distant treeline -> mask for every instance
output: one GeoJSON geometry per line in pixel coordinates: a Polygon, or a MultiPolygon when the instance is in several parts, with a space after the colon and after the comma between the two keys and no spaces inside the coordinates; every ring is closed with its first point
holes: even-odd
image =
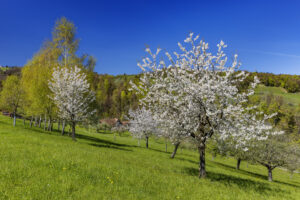
{"type": "Polygon", "coordinates": [[[6,79],[7,76],[12,75],[16,75],[20,76],[21,72],[21,70],[22,68],[18,66],[1,66],[0,69],[0,90],[2,87],[2,81],[6,79]]]}
{"type": "MultiPolygon", "coordinates": [[[[138,105],[138,96],[134,92],[130,91],[130,81],[137,82],[139,79],[140,75],[116,75],[100,74],[94,73],[93,89],[95,90],[96,94],[96,98],[98,109],[98,116],[101,118],[113,117],[120,118],[124,118],[130,108],[135,109],[138,105]]],[[[254,76],[257,76],[262,84],[266,86],[281,87],[285,89],[290,93],[300,92],[300,76],[296,75],[280,74],[278,75],[270,73],[252,72],[245,81],[243,87],[247,87],[251,80],[252,81],[254,76]]],[[[2,83],[6,76],[14,74],[15,75],[20,75],[21,71],[21,67],[10,67],[3,67],[0,71],[0,89],[2,85],[1,81],[2,83]]]]}
{"type": "Polygon", "coordinates": [[[138,96],[134,92],[130,90],[130,81],[138,82],[139,78],[139,75],[119,75],[115,76],[111,75],[101,75],[97,74],[94,83],[95,83],[94,87],[96,92],[96,99],[98,106],[98,116],[101,118],[114,117],[123,119],[128,112],[130,108],[134,109],[138,107],[138,96]]]}
{"type": "Polygon", "coordinates": [[[287,90],[287,92],[291,93],[300,92],[300,76],[298,75],[279,74],[279,75],[274,74],[270,73],[265,73],[259,72],[261,73],[256,72],[251,74],[253,75],[252,76],[256,75],[259,79],[262,84],[266,86],[281,87],[287,90]]]}

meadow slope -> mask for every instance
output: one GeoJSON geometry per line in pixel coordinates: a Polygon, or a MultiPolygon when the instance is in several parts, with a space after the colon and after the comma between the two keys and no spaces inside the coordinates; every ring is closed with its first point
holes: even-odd
{"type": "Polygon", "coordinates": [[[271,95],[282,97],[283,101],[285,106],[291,108],[297,108],[300,104],[300,93],[288,93],[284,88],[278,87],[270,87],[262,85],[260,85],[256,88],[255,93],[258,95],[262,97],[262,96],[271,95]]]}
{"type": "Polygon", "coordinates": [[[180,150],[175,159],[171,160],[168,153],[164,152],[165,146],[163,141],[150,139],[150,149],[145,149],[143,141],[141,147],[137,147],[137,141],[127,135],[120,137],[118,135],[115,142],[113,135],[109,133],[100,134],[78,128],[78,142],[73,142],[68,136],[62,136],[57,132],[49,133],[37,128],[25,128],[20,120],[17,127],[13,128],[11,119],[0,115],[0,199],[202,199],[223,199],[245,199],[250,200],[267,199],[271,200],[278,199],[300,199],[300,174],[295,174],[291,179],[290,174],[280,169],[275,169],[273,176],[275,181],[271,183],[266,180],[266,169],[260,166],[247,164],[242,162],[240,172],[235,169],[235,159],[218,157],[213,159],[208,153],[207,162],[208,178],[200,180],[197,178],[198,168],[198,155],[195,151],[186,149],[180,150]]]}

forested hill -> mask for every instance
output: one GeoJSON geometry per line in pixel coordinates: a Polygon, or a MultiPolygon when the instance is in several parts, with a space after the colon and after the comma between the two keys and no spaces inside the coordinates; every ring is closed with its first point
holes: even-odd
{"type": "Polygon", "coordinates": [[[2,87],[2,81],[6,79],[7,76],[12,75],[20,75],[21,73],[21,69],[23,68],[16,66],[0,66],[0,90],[2,87]]]}
{"type": "Polygon", "coordinates": [[[138,82],[139,78],[139,75],[118,75],[116,76],[104,74],[97,74],[94,83],[95,83],[96,97],[97,103],[99,107],[98,113],[101,118],[113,117],[122,118],[127,114],[130,108],[135,109],[138,105],[138,97],[134,92],[130,91],[130,81],[138,82]]]}
{"type": "Polygon", "coordinates": [[[262,84],[266,85],[264,86],[281,87],[287,90],[287,92],[291,93],[300,92],[300,76],[298,75],[279,74],[279,75],[274,74],[270,73],[265,73],[259,72],[261,73],[256,72],[251,74],[253,75],[257,75],[262,84]]]}
{"type": "MultiPolygon", "coordinates": [[[[250,71],[251,75],[250,77],[257,76],[262,84],[266,86],[277,87],[285,88],[288,93],[293,93],[300,92],[300,75],[278,74],[269,73],[263,72],[251,72],[250,71]]],[[[101,74],[96,74],[97,78],[100,82],[102,82],[106,80],[111,84],[111,89],[110,93],[113,94],[113,90],[119,88],[119,86],[123,87],[124,83],[128,83],[129,81],[134,79],[138,79],[138,75],[125,75],[127,74],[113,76],[115,75],[101,74]]],[[[9,75],[20,75],[22,67],[16,66],[0,66],[0,83],[9,75]]],[[[94,83],[97,84],[99,83],[94,83]]]]}
{"type": "MultiPolygon", "coordinates": [[[[127,113],[130,108],[135,109],[138,105],[138,96],[133,92],[129,90],[130,86],[130,81],[137,82],[139,79],[139,75],[116,75],[100,74],[94,73],[93,84],[97,96],[98,114],[99,118],[110,118],[112,117],[123,118],[127,113]]],[[[258,76],[261,84],[268,87],[258,87],[257,92],[258,96],[270,104],[270,98],[272,101],[276,101],[280,108],[283,103],[290,106],[290,110],[285,110],[285,113],[289,113],[292,109],[295,116],[297,115],[295,107],[299,108],[300,100],[300,83],[300,76],[296,75],[280,74],[278,75],[270,73],[254,72],[245,81],[245,85],[252,81],[253,76],[258,76]]],[[[2,82],[6,76],[13,75],[21,75],[21,67],[7,67],[0,67],[0,86],[2,86],[2,82]]]]}

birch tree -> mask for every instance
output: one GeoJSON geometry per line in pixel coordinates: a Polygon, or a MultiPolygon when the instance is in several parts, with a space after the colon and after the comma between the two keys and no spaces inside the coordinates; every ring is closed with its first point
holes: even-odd
{"type": "Polygon", "coordinates": [[[64,17],[63,17],[56,21],[56,22],[53,33],[52,32],[53,43],[55,47],[58,51],[60,56],[59,59],[62,66],[63,64],[66,68],[68,66],[76,60],[76,54],[75,54],[79,46],[79,39],[76,39],[76,28],[74,24],[70,21],[64,17]]]}
{"type": "MultiPolygon", "coordinates": [[[[158,59],[160,48],[154,53],[148,48],[145,50],[151,55],[142,60],[138,65],[144,72],[139,85],[132,84],[133,88],[143,97],[140,101],[141,105],[147,105],[153,112],[156,117],[163,119],[171,113],[176,112],[182,126],[187,136],[192,137],[199,151],[199,177],[206,177],[205,152],[207,140],[215,134],[225,135],[231,134],[229,130],[231,125],[238,126],[240,116],[242,116],[245,110],[243,105],[248,101],[248,96],[254,94],[254,89],[259,80],[256,77],[248,90],[244,92],[238,90],[237,85],[243,81],[248,75],[243,71],[238,71],[240,65],[237,55],[234,55],[233,60],[230,64],[226,63],[228,59],[223,50],[226,46],[222,40],[217,46],[217,51],[216,56],[209,52],[208,43],[199,40],[199,36],[194,37],[192,32],[185,41],[186,45],[179,43],[180,53],[175,52],[171,55],[170,53],[166,52],[167,59],[158,59]]],[[[247,139],[255,138],[256,134],[249,134],[247,139]]]]}
{"type": "MultiPolygon", "coordinates": [[[[52,38],[45,42],[40,50],[25,66],[22,70],[22,83],[24,87],[27,105],[25,108],[26,114],[36,119],[36,126],[38,118],[40,127],[42,116],[44,119],[44,130],[51,130],[52,128],[53,122],[57,116],[56,108],[52,99],[49,98],[50,89],[49,88],[48,83],[52,75],[53,70],[57,65],[61,66],[68,67],[77,65],[83,69],[86,73],[90,83],[92,83],[94,76],[93,70],[95,66],[96,60],[92,57],[85,54],[80,57],[78,57],[76,53],[79,47],[79,40],[76,36],[76,28],[74,24],[64,17],[57,20],[52,33],[52,38]]],[[[62,133],[64,135],[65,119],[57,119],[62,122],[62,133]]]]}
{"type": "Polygon", "coordinates": [[[56,108],[51,98],[48,97],[51,92],[49,88],[48,83],[51,77],[54,66],[57,66],[58,62],[57,61],[58,55],[51,42],[46,42],[43,46],[39,52],[28,62],[22,70],[22,84],[25,92],[25,96],[27,105],[25,109],[26,114],[32,118],[35,116],[35,119],[39,118],[39,127],[41,124],[42,116],[44,119],[44,130],[51,130],[52,124],[54,119],[56,115],[56,108]],[[48,120],[48,125],[46,124],[48,120]]]}
{"type": "Polygon", "coordinates": [[[94,92],[90,91],[90,85],[86,79],[86,74],[82,73],[81,69],[76,66],[73,68],[58,68],[54,69],[53,73],[52,78],[49,83],[49,87],[53,94],[52,98],[59,110],[59,115],[61,119],[67,120],[70,124],[72,128],[72,139],[75,140],[75,128],[77,123],[82,121],[86,119],[96,111],[90,108],[90,104],[95,100],[94,92]]]}
{"type": "Polygon", "coordinates": [[[21,86],[19,77],[15,76],[16,75],[12,75],[7,77],[3,84],[3,88],[0,94],[0,104],[3,110],[4,109],[5,109],[13,114],[13,126],[17,125],[16,124],[16,115],[20,106],[22,98],[23,98],[23,91],[21,86]]]}

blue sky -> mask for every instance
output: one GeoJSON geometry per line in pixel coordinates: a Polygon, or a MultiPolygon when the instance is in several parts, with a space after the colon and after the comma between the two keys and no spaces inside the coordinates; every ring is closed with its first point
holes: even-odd
{"type": "Polygon", "coordinates": [[[153,0],[121,1],[92,1],[88,0],[82,1],[60,1],[0,0],[0,65],[24,65],[39,49],[44,40],[51,37],[51,32],[56,20],[63,16],[74,22],[77,28],[77,36],[81,39],[79,53],[87,53],[97,57],[97,65],[95,70],[99,73],[118,74],[134,74],[140,71],[136,64],[145,55],[144,50],[147,44],[154,49],[158,47],[169,51],[177,50],[177,41],[183,41],[189,32],[194,32],[210,44],[210,48],[215,48],[216,44],[222,39],[228,44],[227,53],[230,58],[237,52],[242,63],[242,69],[253,71],[279,73],[300,74],[300,1],[256,0],[191,1],[186,0],[178,1],[157,1],[153,0]]]}

